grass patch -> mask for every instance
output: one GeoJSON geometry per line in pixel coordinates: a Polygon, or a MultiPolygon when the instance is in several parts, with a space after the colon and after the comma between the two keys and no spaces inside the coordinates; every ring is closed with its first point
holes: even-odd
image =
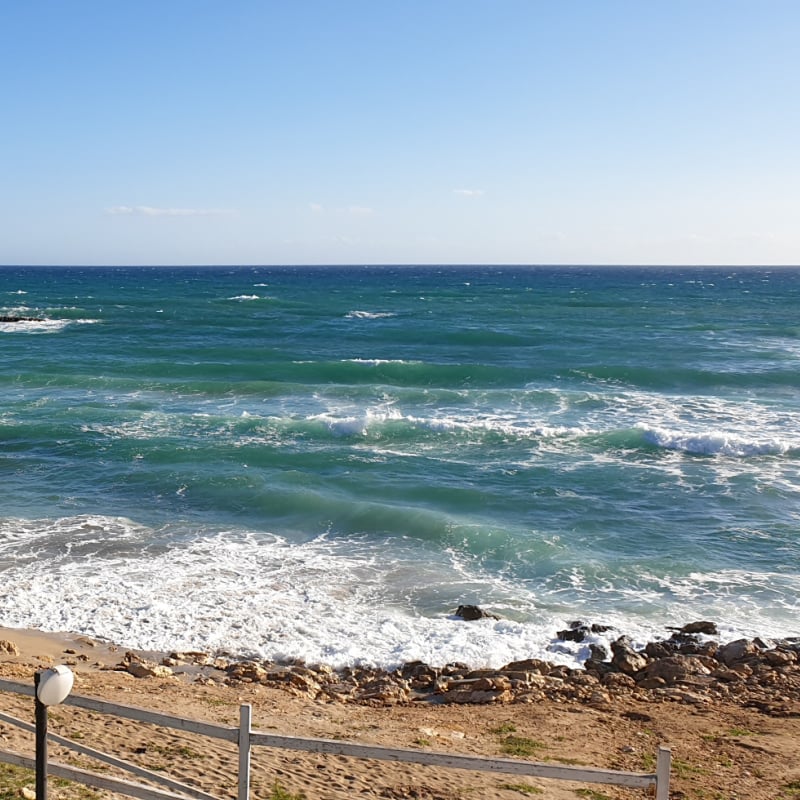
{"type": "Polygon", "coordinates": [[[755,736],[759,733],[746,728],[737,727],[731,727],[727,732],[727,736],[744,737],[755,736]]]}
{"type": "Polygon", "coordinates": [[[609,796],[602,792],[593,789],[585,788],[575,790],[575,794],[581,797],[588,798],[588,800],[613,800],[609,796]]]}
{"type": "Polygon", "coordinates": [[[430,747],[431,743],[429,739],[423,738],[416,738],[413,743],[418,746],[423,747],[430,747]]]}
{"type": "Polygon", "coordinates": [[[704,741],[713,742],[718,742],[726,738],[735,737],[745,737],[758,736],[759,734],[755,731],[742,727],[737,727],[735,726],[722,733],[712,733],[700,735],[704,741]]]}
{"type": "Polygon", "coordinates": [[[515,733],[517,729],[515,724],[507,722],[491,730],[492,733],[501,735],[515,733]]]}
{"type": "MultiPolygon", "coordinates": [[[[0,800],[20,800],[23,788],[28,787],[31,792],[35,791],[35,772],[26,768],[0,763],[0,800]]],[[[58,797],[64,800],[100,800],[100,794],[82,784],[50,776],[49,780],[54,788],[59,788],[58,797]]]]}
{"type": "Polygon", "coordinates": [[[276,780],[272,788],[269,800],[306,800],[306,796],[304,792],[293,793],[286,789],[276,780]]]}
{"type": "Polygon", "coordinates": [[[206,755],[195,750],[186,745],[166,746],[150,744],[147,747],[147,753],[156,753],[163,756],[170,757],[178,756],[192,760],[201,760],[206,758],[206,755]]]}
{"type": "Polygon", "coordinates": [[[506,754],[521,757],[528,757],[534,754],[536,751],[546,747],[543,742],[525,737],[510,735],[503,740],[501,747],[502,752],[506,754]]]}
{"type": "Polygon", "coordinates": [[[33,787],[35,783],[35,776],[34,771],[6,764],[0,764],[0,800],[19,800],[21,795],[21,791],[25,786],[29,786],[33,787]]]}
{"type": "Polygon", "coordinates": [[[642,765],[642,769],[646,772],[652,772],[656,770],[657,760],[655,755],[649,752],[645,752],[641,754],[640,760],[642,765]]]}
{"type": "Polygon", "coordinates": [[[511,791],[516,791],[528,795],[536,795],[545,793],[543,789],[523,783],[519,784],[507,783],[503,783],[499,788],[511,791]]]}
{"type": "Polygon", "coordinates": [[[693,775],[708,775],[708,770],[699,766],[694,765],[681,759],[675,758],[672,761],[672,770],[677,777],[684,778],[693,775]]]}

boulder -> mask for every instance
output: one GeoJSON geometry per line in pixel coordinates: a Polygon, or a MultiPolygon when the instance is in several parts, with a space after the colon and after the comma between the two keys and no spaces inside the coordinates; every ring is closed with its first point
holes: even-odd
{"type": "Polygon", "coordinates": [[[21,653],[15,643],[8,640],[0,640],[0,654],[12,656],[17,656],[21,653]]]}
{"type": "MultiPolygon", "coordinates": [[[[643,669],[643,679],[659,679],[668,685],[672,685],[689,680],[698,675],[707,676],[712,672],[698,659],[690,656],[674,655],[651,662],[643,669]]],[[[638,685],[642,685],[641,680],[638,685]]]]}
{"type": "Polygon", "coordinates": [[[251,661],[242,661],[231,664],[227,670],[228,678],[231,680],[247,683],[260,683],[268,677],[268,671],[258,663],[251,661]]]}
{"type": "Polygon", "coordinates": [[[757,654],[760,651],[754,642],[744,639],[740,639],[721,646],[717,651],[717,659],[722,663],[729,667],[740,661],[757,654]]]}
{"type": "Polygon", "coordinates": [[[407,686],[391,680],[379,678],[368,683],[360,688],[356,695],[356,699],[361,702],[370,701],[377,702],[384,705],[394,705],[406,703],[409,699],[409,692],[407,686]]]}
{"type": "Polygon", "coordinates": [[[648,663],[647,657],[635,651],[631,646],[627,637],[621,637],[611,644],[613,654],[612,659],[612,664],[622,672],[629,675],[633,675],[646,667],[648,663]]]}
{"type": "Polygon", "coordinates": [[[474,605],[460,605],[455,612],[455,615],[467,621],[471,621],[484,618],[488,618],[496,620],[500,620],[500,617],[484,610],[478,606],[474,605]]]}
{"type": "MultiPolygon", "coordinates": [[[[708,621],[696,621],[685,625],[676,630],[681,634],[686,635],[695,635],[699,634],[719,636],[719,632],[715,623],[708,621]]],[[[673,631],[677,629],[669,629],[673,631]]]]}
{"type": "Polygon", "coordinates": [[[796,662],[797,658],[796,654],[792,651],[786,651],[777,649],[764,651],[762,658],[772,667],[787,666],[796,662]]]}
{"type": "Polygon", "coordinates": [[[548,675],[552,667],[551,663],[538,659],[526,659],[526,660],[511,662],[502,667],[500,671],[504,673],[513,672],[531,672],[543,675],[548,675]]]}
{"type": "Polygon", "coordinates": [[[157,677],[161,678],[174,677],[174,673],[169,667],[142,659],[136,659],[129,661],[126,665],[126,671],[130,674],[137,678],[146,678],[157,677]]]}
{"type": "Polygon", "coordinates": [[[636,682],[631,676],[620,672],[609,672],[602,676],[601,681],[602,685],[610,689],[636,689],[636,682]]]}

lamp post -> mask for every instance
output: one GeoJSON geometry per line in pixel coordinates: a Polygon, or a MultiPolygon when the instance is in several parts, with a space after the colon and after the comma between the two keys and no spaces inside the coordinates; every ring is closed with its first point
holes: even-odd
{"type": "Polygon", "coordinates": [[[35,756],[36,800],[47,800],[47,727],[48,723],[47,706],[60,704],[69,694],[73,686],[74,676],[71,670],[67,666],[59,665],[48,669],[39,671],[34,674],[35,694],[35,756]]]}

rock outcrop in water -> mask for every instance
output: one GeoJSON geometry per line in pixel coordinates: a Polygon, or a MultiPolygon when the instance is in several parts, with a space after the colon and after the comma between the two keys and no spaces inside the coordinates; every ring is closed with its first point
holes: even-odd
{"type": "Polygon", "coordinates": [[[460,605],[455,612],[455,616],[459,617],[467,621],[472,621],[484,618],[499,620],[499,616],[485,610],[476,605],[460,605]]]}

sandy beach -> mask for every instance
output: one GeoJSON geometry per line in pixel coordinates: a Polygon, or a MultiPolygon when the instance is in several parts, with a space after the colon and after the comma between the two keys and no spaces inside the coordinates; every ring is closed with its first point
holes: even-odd
{"type": "MultiPolygon", "coordinates": [[[[796,662],[783,668],[784,684],[774,689],[776,703],[754,703],[752,691],[724,699],[696,692],[683,699],[622,688],[608,690],[603,702],[544,696],[535,702],[440,703],[427,699],[398,703],[335,701],[311,698],[288,682],[285,687],[221,678],[223,671],[183,664],[165,654],[127,654],[126,648],[73,635],[0,628],[5,651],[0,656],[0,678],[29,682],[37,669],[57,663],[69,663],[76,676],[73,693],[175,714],[193,719],[237,725],[240,703],[252,704],[255,729],[266,732],[492,757],[524,755],[532,760],[651,772],[659,743],[671,747],[673,757],[672,798],[795,798],[800,792],[800,766],[797,759],[800,719],[796,662]],[[122,666],[132,661],[148,664],[173,663],[159,675],[137,678],[122,666]]],[[[550,798],[623,798],[644,796],[643,791],[344,758],[255,748],[253,759],[252,797],[354,798],[363,797],[444,800],[538,796],[550,798]]],[[[235,753],[231,745],[63,706],[50,711],[50,730],[195,785],[220,797],[235,796],[235,753]]],[[[0,722],[0,748],[32,755],[32,735],[0,722]]],[[[11,798],[33,782],[31,773],[0,766],[0,785],[11,798]]],[[[0,710],[22,719],[33,720],[31,698],[0,692],[0,710]]],[[[90,760],[52,747],[51,758],[89,769],[90,760]]],[[[51,789],[55,798],[87,797],[85,789],[60,784],[51,789]]]]}

